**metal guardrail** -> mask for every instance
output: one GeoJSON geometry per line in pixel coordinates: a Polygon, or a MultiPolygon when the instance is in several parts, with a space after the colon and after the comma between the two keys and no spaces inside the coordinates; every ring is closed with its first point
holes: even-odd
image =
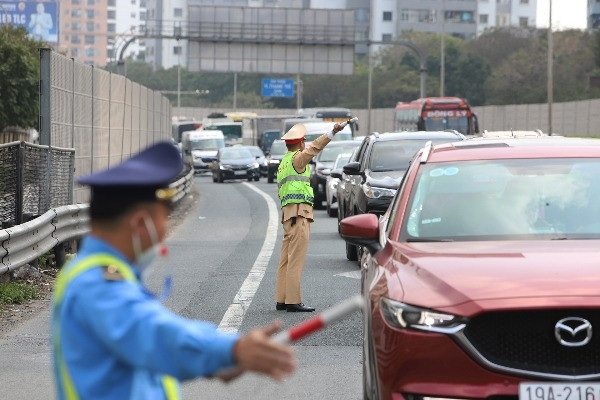
{"type": "MultiPolygon", "coordinates": [[[[61,243],[81,237],[89,231],[89,204],[76,204],[51,209],[39,217],[25,223],[0,231],[0,275],[13,271],[45,254],[61,243]]],[[[176,203],[188,193],[193,184],[194,171],[191,169],[182,177],[169,186],[178,190],[172,201],[176,203]]]]}

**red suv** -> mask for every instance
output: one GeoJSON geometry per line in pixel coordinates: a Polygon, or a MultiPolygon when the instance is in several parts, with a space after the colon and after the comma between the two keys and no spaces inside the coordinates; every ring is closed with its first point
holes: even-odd
{"type": "Polygon", "coordinates": [[[424,148],[416,155],[390,207],[380,219],[371,213],[348,217],[341,222],[341,234],[347,242],[367,248],[362,264],[362,288],[367,304],[364,321],[364,399],[421,399],[425,398],[557,400],[598,400],[600,396],[600,140],[552,137],[526,139],[474,139],[424,148]]]}

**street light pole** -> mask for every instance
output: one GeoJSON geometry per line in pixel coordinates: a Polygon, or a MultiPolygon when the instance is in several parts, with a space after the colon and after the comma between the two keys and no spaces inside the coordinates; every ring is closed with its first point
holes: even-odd
{"type": "Polygon", "coordinates": [[[440,97],[444,97],[445,93],[445,0],[442,0],[442,7],[441,16],[442,20],[441,39],[441,48],[440,69],[440,97]]]}
{"type": "Polygon", "coordinates": [[[234,111],[237,111],[237,72],[234,72],[234,81],[233,100],[233,107],[234,111]]]}
{"type": "Polygon", "coordinates": [[[366,134],[369,135],[371,132],[371,120],[372,98],[372,76],[373,68],[371,44],[368,47],[368,92],[367,96],[368,102],[367,107],[368,111],[367,118],[367,130],[366,134]]]}
{"type": "Polygon", "coordinates": [[[182,49],[180,45],[179,39],[177,39],[178,55],[178,59],[177,80],[177,103],[178,113],[181,114],[180,106],[181,88],[181,55],[182,49]]]}
{"type": "Polygon", "coordinates": [[[553,48],[552,25],[552,0],[549,0],[549,16],[548,39],[548,44],[547,87],[548,109],[548,125],[549,129],[548,132],[551,136],[553,132],[553,127],[552,123],[553,117],[553,108],[552,110],[553,102],[553,48]]]}

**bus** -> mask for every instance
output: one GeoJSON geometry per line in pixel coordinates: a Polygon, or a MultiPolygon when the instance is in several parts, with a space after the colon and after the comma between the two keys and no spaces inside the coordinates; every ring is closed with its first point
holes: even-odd
{"type": "Polygon", "coordinates": [[[456,97],[430,97],[416,100],[409,102],[398,102],[395,109],[394,127],[395,131],[434,131],[455,130],[465,135],[474,135],[479,133],[479,128],[477,118],[471,107],[466,100],[456,97]]]}
{"type": "MultiPolygon", "coordinates": [[[[354,117],[354,116],[351,110],[347,108],[329,107],[324,107],[320,108],[309,108],[299,109],[297,112],[299,116],[303,116],[309,118],[319,119],[325,122],[336,122],[336,123],[348,121],[350,119],[354,117]]],[[[353,136],[354,136],[358,130],[358,122],[353,122],[355,123],[350,124],[350,128],[353,136]]]]}

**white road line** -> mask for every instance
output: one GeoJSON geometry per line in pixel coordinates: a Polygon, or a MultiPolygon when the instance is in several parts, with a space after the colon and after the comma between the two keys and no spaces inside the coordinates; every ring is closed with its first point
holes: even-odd
{"type": "Polygon", "coordinates": [[[279,221],[279,213],[275,201],[268,195],[253,185],[243,182],[244,185],[261,195],[265,200],[268,206],[269,213],[268,224],[264,243],[259,253],[249,274],[243,283],[223,317],[219,325],[218,330],[225,332],[237,332],[242,324],[244,316],[249,307],[265,273],[267,267],[273,252],[277,236],[279,221]]]}
{"type": "Polygon", "coordinates": [[[350,278],[355,279],[361,279],[361,271],[357,270],[358,271],[352,271],[343,273],[335,274],[334,275],[334,276],[338,276],[350,278]]]}

